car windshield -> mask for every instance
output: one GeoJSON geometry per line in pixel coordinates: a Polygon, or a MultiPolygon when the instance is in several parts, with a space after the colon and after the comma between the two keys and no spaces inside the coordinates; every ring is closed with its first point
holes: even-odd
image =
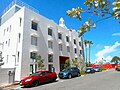
{"type": "Polygon", "coordinates": [[[37,72],[30,75],[31,76],[38,76],[39,74],[39,72],[37,72]]]}
{"type": "Polygon", "coordinates": [[[70,68],[68,68],[66,69],[61,70],[64,72],[70,70],[70,68]]]}

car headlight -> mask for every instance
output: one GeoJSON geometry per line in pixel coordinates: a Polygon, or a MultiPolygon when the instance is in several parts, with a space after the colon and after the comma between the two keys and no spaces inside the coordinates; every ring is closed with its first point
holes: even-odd
{"type": "Polygon", "coordinates": [[[31,78],[26,80],[24,81],[26,82],[31,81],[33,79],[31,78]]]}

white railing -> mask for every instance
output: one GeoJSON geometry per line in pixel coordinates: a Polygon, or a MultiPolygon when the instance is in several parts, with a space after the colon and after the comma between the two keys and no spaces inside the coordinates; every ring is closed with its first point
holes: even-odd
{"type": "Polygon", "coordinates": [[[0,15],[1,16],[5,13],[15,4],[16,4],[22,7],[25,7],[32,10],[33,11],[37,13],[38,13],[40,12],[36,9],[27,4],[20,0],[13,0],[8,6],[0,15]]]}

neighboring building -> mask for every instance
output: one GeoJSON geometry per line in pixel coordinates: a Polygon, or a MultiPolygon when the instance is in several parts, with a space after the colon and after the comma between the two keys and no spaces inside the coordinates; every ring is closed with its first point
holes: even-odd
{"type": "Polygon", "coordinates": [[[4,60],[4,65],[1,66],[1,68],[14,68],[15,70],[15,80],[18,81],[22,78],[30,74],[35,71],[36,71],[37,67],[37,63],[34,62],[34,56],[39,53],[44,60],[44,64],[46,69],[51,70],[52,67],[55,67],[55,71],[58,72],[63,69],[63,65],[64,65],[66,59],[71,59],[83,57],[83,53],[82,44],[81,38],[78,37],[78,33],[74,30],[68,30],[65,25],[64,22],[63,18],[61,18],[58,25],[54,22],[42,16],[34,9],[26,4],[20,1],[15,1],[17,2],[13,2],[9,9],[1,16],[0,23],[0,44],[1,42],[0,48],[2,52],[2,56],[4,57],[3,62],[4,60]]]}

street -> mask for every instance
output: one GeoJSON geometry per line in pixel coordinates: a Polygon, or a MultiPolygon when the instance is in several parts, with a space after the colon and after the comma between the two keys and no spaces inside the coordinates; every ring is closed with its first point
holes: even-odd
{"type": "Polygon", "coordinates": [[[59,80],[53,83],[44,84],[36,87],[24,88],[22,88],[19,86],[12,89],[10,90],[120,90],[120,72],[118,72],[114,70],[107,70],[109,71],[94,73],[96,74],[88,74],[84,76],[74,78],[70,79],[65,79],[59,80]]]}

